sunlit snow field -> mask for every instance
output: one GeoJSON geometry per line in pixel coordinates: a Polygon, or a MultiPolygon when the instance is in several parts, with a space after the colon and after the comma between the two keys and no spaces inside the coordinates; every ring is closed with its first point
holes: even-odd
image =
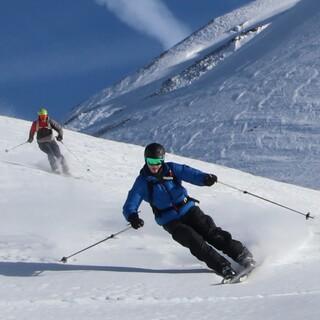
{"type": "MultiPolygon", "coordinates": [[[[31,123],[0,116],[0,210],[1,214],[0,237],[0,319],[113,319],[244,319],[248,320],[265,319],[319,319],[318,304],[320,300],[320,227],[317,219],[305,221],[304,217],[219,184],[210,187],[199,187],[186,184],[190,194],[201,201],[200,206],[204,211],[212,216],[217,224],[228,230],[251,249],[260,265],[247,282],[242,284],[217,286],[221,279],[195,258],[184,248],[175,243],[165,231],[154,222],[150,207],[144,203],[141,207],[141,216],[145,221],[145,226],[137,231],[131,229],[120,235],[72,258],[65,264],[58,262],[62,257],[70,254],[125,228],[127,224],[122,215],[122,206],[128,191],[143,164],[143,147],[94,138],[69,131],[65,132],[64,145],[59,145],[69,163],[73,177],[64,177],[50,173],[48,162],[45,155],[37,147],[36,143],[24,145],[7,153],[3,151],[26,140],[31,123]]],[[[255,193],[301,211],[318,216],[319,192],[258,177],[216,165],[167,154],[167,160],[185,163],[204,171],[216,173],[220,181],[255,193]]]]}

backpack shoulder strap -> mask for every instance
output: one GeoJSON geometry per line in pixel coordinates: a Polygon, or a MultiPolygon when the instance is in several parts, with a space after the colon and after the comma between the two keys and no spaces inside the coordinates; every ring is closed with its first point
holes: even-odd
{"type": "Polygon", "coordinates": [[[47,127],[48,129],[52,129],[51,120],[48,116],[47,121],[47,127]]]}
{"type": "Polygon", "coordinates": [[[168,170],[169,168],[167,175],[163,177],[163,180],[173,180],[176,184],[181,185],[181,181],[178,180],[171,165],[168,163],[167,162],[168,170]]]}
{"type": "Polygon", "coordinates": [[[153,187],[154,183],[150,180],[148,179],[144,169],[144,166],[140,171],[140,176],[146,181],[147,185],[148,199],[151,206],[152,208],[153,198],[153,187]]]}
{"type": "Polygon", "coordinates": [[[150,205],[152,206],[153,200],[153,189],[154,183],[152,181],[148,180],[147,181],[148,197],[150,205]]]}
{"type": "MultiPolygon", "coordinates": [[[[167,179],[172,179],[174,183],[178,184],[178,185],[182,186],[182,184],[181,180],[180,180],[175,176],[172,166],[171,167],[169,163],[168,162],[169,171],[167,175],[168,176],[167,179]]],[[[193,201],[197,203],[200,203],[200,201],[192,197],[188,196],[187,195],[187,199],[193,201]]]]}
{"type": "MultiPolygon", "coordinates": [[[[49,117],[46,122],[47,125],[46,128],[51,129],[52,129],[51,122],[50,124],[49,117]]],[[[40,127],[39,120],[39,119],[37,119],[36,122],[36,131],[37,133],[40,127]]]]}

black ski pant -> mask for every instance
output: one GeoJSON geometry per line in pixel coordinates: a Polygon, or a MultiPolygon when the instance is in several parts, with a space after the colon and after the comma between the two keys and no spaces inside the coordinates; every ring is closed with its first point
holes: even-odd
{"type": "Polygon", "coordinates": [[[53,140],[49,142],[44,142],[38,143],[40,149],[47,154],[50,165],[53,171],[57,170],[58,168],[57,161],[55,160],[59,159],[59,162],[60,160],[63,167],[63,168],[66,167],[65,159],[64,158],[56,141],[53,140]]]}
{"type": "Polygon", "coordinates": [[[183,246],[188,248],[192,254],[200,260],[205,262],[207,266],[219,274],[221,274],[223,267],[231,263],[214,249],[215,248],[219,250],[236,261],[238,256],[242,253],[245,248],[240,241],[234,240],[229,232],[223,230],[215,225],[213,219],[209,216],[204,214],[199,207],[195,206],[188,211],[180,220],[174,220],[163,226],[164,229],[172,235],[172,238],[183,246]]]}

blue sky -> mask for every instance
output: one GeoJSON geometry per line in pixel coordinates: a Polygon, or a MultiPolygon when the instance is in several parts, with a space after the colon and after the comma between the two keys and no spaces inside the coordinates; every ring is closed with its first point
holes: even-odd
{"type": "Polygon", "coordinates": [[[42,106],[47,107],[52,117],[62,121],[70,109],[101,90],[148,63],[157,56],[190,33],[203,26],[212,19],[240,5],[253,0],[50,0],[1,0],[0,5],[0,114],[31,120],[35,118],[37,110],[42,106]]]}

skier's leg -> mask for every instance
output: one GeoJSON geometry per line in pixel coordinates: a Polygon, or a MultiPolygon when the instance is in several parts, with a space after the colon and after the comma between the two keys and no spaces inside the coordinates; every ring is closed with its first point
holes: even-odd
{"type": "Polygon", "coordinates": [[[66,160],[62,154],[60,160],[61,161],[62,169],[64,174],[69,174],[69,168],[67,164],[66,160]]]}
{"type": "Polygon", "coordinates": [[[41,151],[42,151],[47,154],[48,158],[52,171],[56,172],[58,168],[54,154],[54,153],[50,145],[50,142],[43,142],[38,144],[41,151]]]}
{"type": "Polygon", "coordinates": [[[56,141],[52,141],[50,145],[56,158],[59,159],[60,163],[61,163],[62,169],[65,174],[67,174],[69,173],[69,169],[68,167],[65,159],[61,152],[59,147],[56,141]]]}
{"type": "Polygon", "coordinates": [[[50,147],[55,157],[59,159],[62,156],[61,153],[60,149],[56,141],[55,142],[54,140],[50,142],[50,147]]]}
{"type": "Polygon", "coordinates": [[[216,251],[212,247],[208,245],[201,235],[196,232],[193,228],[185,224],[178,220],[175,220],[163,226],[165,230],[171,234],[173,239],[179,243],[183,246],[189,248],[190,252],[198,259],[205,262],[209,268],[213,269],[217,274],[223,275],[223,270],[225,267],[229,268],[231,263],[227,260],[216,251]]]}
{"type": "Polygon", "coordinates": [[[233,239],[230,233],[216,226],[213,220],[210,215],[205,215],[199,207],[195,206],[183,217],[183,222],[191,226],[200,234],[201,234],[206,241],[217,249],[220,250],[237,262],[239,256],[246,250],[249,252],[240,241],[233,239]]]}

